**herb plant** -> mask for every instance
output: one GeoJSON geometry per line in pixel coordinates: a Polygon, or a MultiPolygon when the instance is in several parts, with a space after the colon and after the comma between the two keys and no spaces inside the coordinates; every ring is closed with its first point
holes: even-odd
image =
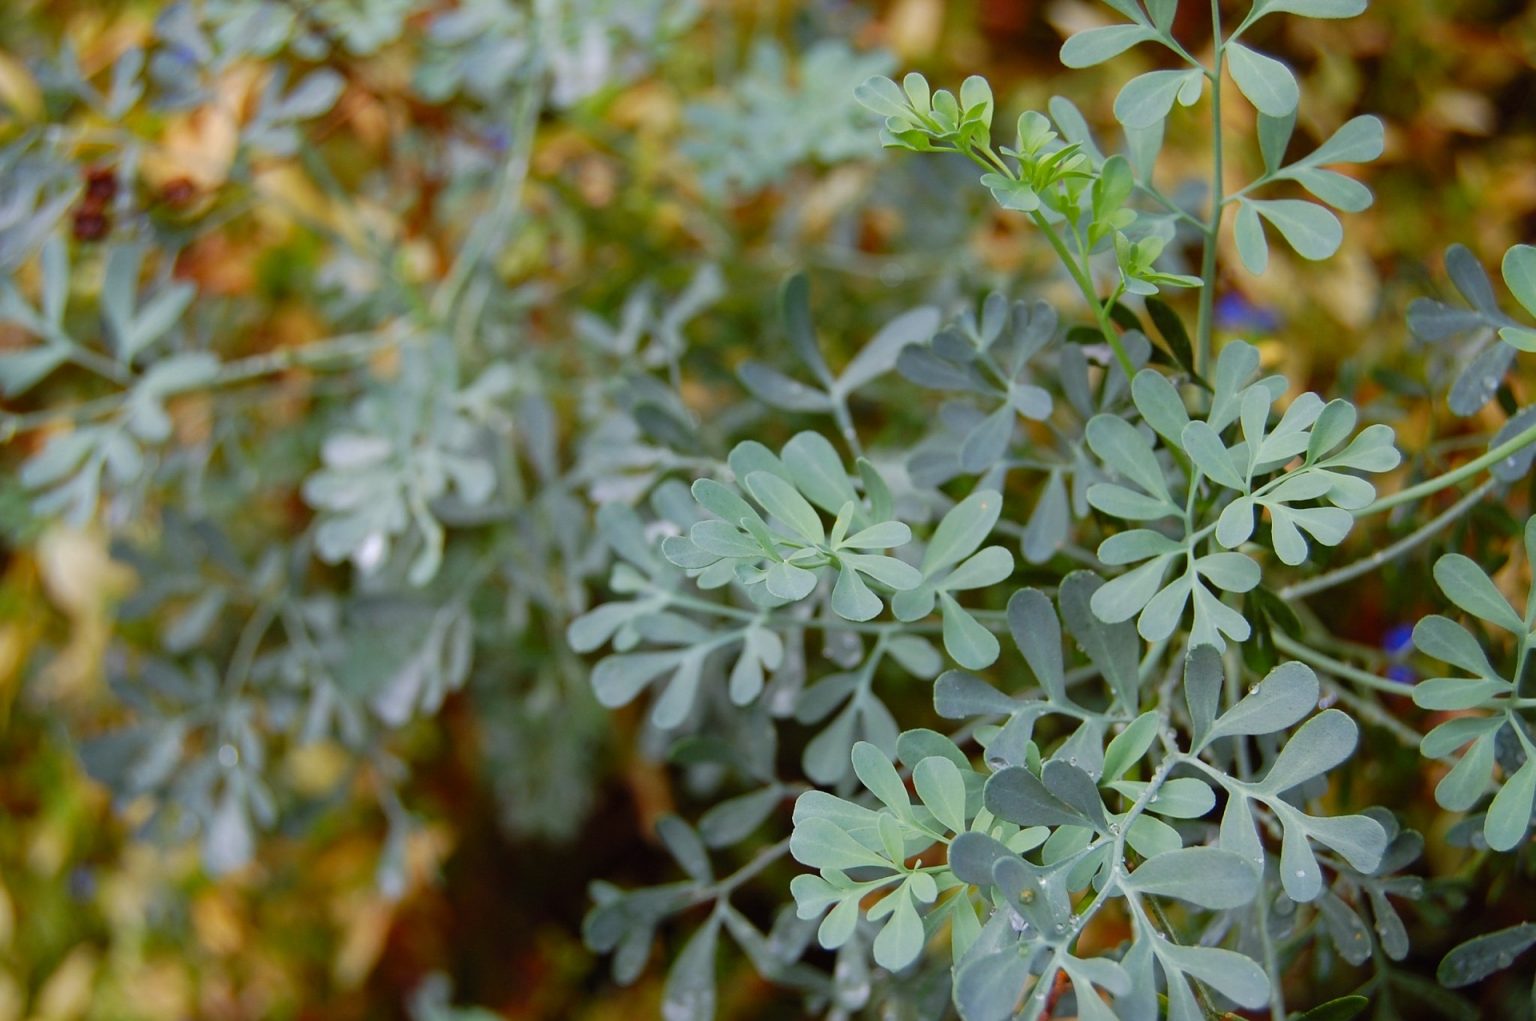
{"type": "MultiPolygon", "coordinates": [[[[1462,419],[1498,405],[1506,420],[1472,456],[1401,443],[1393,425],[1438,410],[1300,390],[1258,345],[1216,335],[1224,253],[1262,275],[1279,243],[1305,261],[1330,258],[1373,192],[1347,170],[1384,152],[1383,123],[1361,115],[1306,143],[1297,75],[1254,42],[1272,18],[1353,18],[1365,0],[1256,0],[1235,23],[1213,2],[1207,46],[1174,35],[1178,0],[1105,0],[1113,19],[1068,37],[1060,61],[1081,69],[1151,46],[1163,63],[1119,88],[1112,143],[1065,97],[1010,118],[981,76],[946,90],[832,37],[812,43],[792,74],[779,44],[754,44],[736,88],[684,106],[678,150],[722,216],[682,213],[689,239],[725,235],[758,191],[803,171],[899,149],[872,194],[944,192],[945,212],[912,227],[912,248],[935,248],[984,215],[1023,223],[1077,300],[1057,306],[1025,282],[986,294],[960,256],[924,287],[895,259],[875,271],[892,295],[849,317],[825,300],[827,274],[790,274],[747,359],[703,342],[753,314],[742,294],[788,261],[868,268],[859,246],[801,242],[793,215],[774,223],[768,252],[729,242],[616,285],[585,266],[557,287],[525,274],[625,203],[597,208],[602,177],[541,175],[531,153],[541,129],[570,145],[621,146],[588,119],[705,14],[682,0],[328,4],[209,0],[164,5],[146,39],[93,77],[64,49],[41,64],[39,108],[0,125],[0,320],[19,341],[0,348],[8,529],[17,541],[97,527],[134,577],[106,655],[113,709],[81,734],[80,757],[154,841],[196,844],[210,874],[249,870],[267,838],[363,787],[384,823],[377,886],[402,897],[423,812],[409,801],[408,737],[453,699],[472,699],[505,829],[570,840],[594,805],[594,766],[612,710],[703,810],[655,826],[682,878],[649,887],[596,878],[581,935],[623,984],[645,972],[661,934],[674,942],[661,1013],[674,1020],[715,1017],[721,939],[817,1016],[991,1020],[1406,1016],[1415,1002],[1470,1009],[1450,992],[1508,968],[1536,942],[1536,920],[1474,936],[1442,958],[1436,989],[1418,974],[1411,928],[1449,915],[1466,892],[1423,860],[1425,806],[1371,804],[1382,763],[1436,761],[1435,800],[1493,885],[1528,879],[1536,780],[1536,697],[1527,680],[1536,606],[1504,595],[1536,560],[1536,521],[1509,521],[1536,456],[1536,405],[1520,406],[1519,354],[1536,351],[1536,246],[1515,245],[1499,267],[1508,302],[1465,247],[1445,256],[1460,304],[1420,298],[1407,314],[1426,361],[1457,365],[1444,407],[1462,419]],[[351,62],[398,51],[415,70],[393,101],[420,114],[394,142],[409,174],[450,183],[415,227],[386,201],[394,181],[340,181],[322,131],[359,95],[351,62]],[[1437,674],[1405,684],[1309,601],[1431,551],[1443,612],[1417,621],[1410,643],[1437,674]],[[261,339],[264,310],[184,271],[192,253],[229,222],[260,229],[266,216],[299,238],[262,269],[268,300],[303,295],[306,342],[245,349],[227,338],[261,339]],[[209,106],[259,58],[276,68],[247,91],[219,165],[167,178],[175,118],[209,106]],[[347,773],[321,792],[297,790],[277,761],[314,746],[342,749],[347,773]],[[1210,142],[1201,181],[1161,158],[1167,135],[1210,142]],[[1252,108],[1253,138],[1231,138],[1232,103],[1252,108]],[[932,713],[903,719],[912,688],[931,689],[932,713]],[[706,384],[742,399],[704,411],[706,384]]],[[[475,1016],[435,977],[412,1000],[415,1016],[475,1016]]]]}
{"type": "MultiPolygon", "coordinates": [[[[1382,807],[1351,813],[1330,798],[1329,774],[1358,754],[1360,724],[1390,716],[1394,684],[1341,660],[1302,601],[1407,554],[1528,471],[1536,431],[1522,411],[1479,458],[1382,497],[1372,479],[1402,463],[1390,424],[1366,422],[1351,400],[1297,392],[1240,339],[1213,351],[1212,308],[1224,229],[1250,273],[1269,263],[1267,225],[1303,259],[1325,259],[1340,246],[1343,214],[1369,206],[1371,190],[1336,168],[1381,154],[1382,123],[1359,116],[1299,158],[1291,153],[1301,91],[1290,68],[1243,41],[1265,16],[1351,17],[1363,3],[1258,3],[1229,31],[1213,4],[1215,47],[1203,61],[1172,36],[1175,2],[1109,2],[1128,21],[1085,30],[1064,44],[1063,64],[1089,67],[1142,43],[1165,47],[1182,66],[1132,77],[1113,104],[1125,146],[1109,156],[1069,100],[1022,113],[1000,145],[992,89],[979,76],[937,92],[921,75],[871,78],[858,88],[889,149],[964,155],[1000,208],[1028,218],[1080,292],[1092,327],[1065,329],[1051,306],[992,294],[980,309],[898,350],[888,330],[834,374],[817,346],[802,280],[785,290],[785,330],[806,382],[751,362],[741,378],[759,399],[786,411],[830,416],[843,451],[818,432],[800,432],[779,453],[749,439],[684,496],[658,494],[650,509],[669,537],[640,550],[641,521],[610,508],[601,523],[622,564],[611,584],[628,599],[602,605],[571,628],[579,648],[613,641],[593,676],[602,701],[620,705],[655,687],[648,724],[671,734],[707,733],[724,716],[747,715],[771,747],[774,717],[820,727],[800,757],[811,788],[794,795],[793,832],[727,879],[714,879],[705,850],[746,837],[795,786],[782,780],[712,808],[696,830],[673,818],[660,834],[692,881],[653,892],[598,888],[586,935],[625,974],[661,919],[705,901],[712,911],[672,965],[667,1008],[680,1018],[709,1012],[715,942],[726,931],[770,978],[804,985],[811,1001],[841,1015],[877,1002],[891,1016],[938,1016],[948,999],[967,1021],[1055,1017],[1198,1020],[1236,1010],[1351,1017],[1375,998],[1378,1016],[1394,1016],[1394,965],[1410,952],[1398,909],[1425,896],[1410,868],[1423,842],[1382,807]],[[939,430],[899,467],[865,450],[844,401],[882,367],[921,387],[965,396],[941,408],[939,430]],[[1210,97],[1212,183],[1196,204],[1175,201],[1158,172],[1158,155],[1174,106],[1193,107],[1210,97]],[[1380,553],[1325,572],[1317,561],[1362,521],[1487,473],[1493,477],[1380,553]],[[790,883],[796,909],[765,934],[748,925],[730,900],[739,882],[785,852],[808,870],[790,883]],[[934,711],[959,731],[900,730],[876,691],[885,662],[933,682],[934,711]],[[1322,970],[1332,956],[1377,967],[1358,995],[1326,1003],[1288,1001],[1283,976],[1300,960],[1322,970]],[[1259,175],[1228,195],[1221,107],[1228,79],[1256,112],[1259,175]],[[819,634],[834,672],[811,682],[803,643],[819,634]],[[1183,287],[1201,291],[1192,332],[1165,299],[1183,287]],[[837,954],[831,977],[804,972],[800,958],[812,943],[837,954]],[[1019,588],[1006,536],[1018,537],[1033,583],[1019,588]],[[1198,277],[1167,258],[1193,244],[1202,252],[1198,277]],[[997,632],[1006,631],[1024,666],[1003,655],[997,632]],[[1037,502],[1026,518],[1009,514],[1032,489],[1037,502]]],[[[1434,573],[1452,606],[1515,638],[1511,671],[1494,669],[1488,642],[1447,617],[1429,616],[1412,633],[1418,650],[1459,670],[1413,687],[1420,708],[1459,713],[1423,737],[1422,754],[1456,761],[1435,790],[1441,807],[1473,815],[1489,850],[1515,853],[1528,842],[1536,778],[1522,678],[1536,603],[1520,614],[1470,558],[1450,552],[1434,573]]],[[[1535,333],[1504,311],[1463,249],[1448,261],[1471,310],[1423,302],[1411,320],[1429,341],[1480,331],[1483,345],[1451,392],[1453,411],[1476,411],[1535,333]]],[[[1480,979],[1534,941],[1520,928],[1464,943],[1440,968],[1447,987],[1480,979]]],[[[1505,285],[1536,315],[1536,248],[1520,245],[1504,259],[1505,285]]],[[[714,753],[744,776],[764,775],[735,749],[714,753]]]]}

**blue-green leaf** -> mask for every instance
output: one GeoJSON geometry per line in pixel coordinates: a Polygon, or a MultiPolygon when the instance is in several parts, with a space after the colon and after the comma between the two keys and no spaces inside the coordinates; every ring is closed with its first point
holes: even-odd
{"type": "Polygon", "coordinates": [[[1507,779],[1490,804],[1485,822],[1485,837],[1489,847],[1496,851],[1509,851],[1516,847],[1524,838],[1529,828],[1533,805],[1536,795],[1536,758],[1527,758],[1525,762],[1507,779]]]}
{"type": "Polygon", "coordinates": [[[1437,968],[1437,978],[1446,988],[1458,988],[1475,983],[1498,971],[1510,967],[1518,957],[1536,944],[1536,923],[1527,922],[1473,938],[1461,944],[1448,953],[1437,968]]]}
{"type": "Polygon", "coordinates": [[[776,474],[766,471],[754,471],[747,475],[744,481],[747,489],[767,512],[789,526],[800,539],[813,544],[819,544],[825,541],[826,536],[820,517],[811,505],[792,484],[776,474]]]}
{"type": "Polygon", "coordinates": [[[960,833],[966,829],[966,790],[962,774],[954,762],[944,757],[935,756],[922,759],[913,770],[914,787],[921,801],[943,825],[953,832],[960,833]]]}
{"type": "Polygon", "coordinates": [[[910,801],[904,784],[891,761],[881,750],[871,743],[861,741],[854,745],[852,751],[852,763],[856,774],[862,783],[884,804],[903,817],[910,813],[910,801]]]}
{"type": "Polygon", "coordinates": [[[751,394],[772,407],[788,411],[816,413],[831,412],[832,400],[825,392],[798,381],[767,365],[750,360],[741,364],[737,370],[738,378],[751,394]]]}
{"type": "Polygon", "coordinates": [[[1530,315],[1536,316],[1536,246],[1520,244],[1512,247],[1505,253],[1501,266],[1503,278],[1512,295],[1530,315]]]}
{"type": "Polygon", "coordinates": [[[1384,149],[1385,141],[1384,127],[1380,119],[1371,115],[1359,115],[1346,122],[1317,149],[1299,162],[1313,167],[1336,163],[1368,163],[1380,157],[1384,149]]]}
{"type": "Polygon", "coordinates": [[[844,468],[843,462],[830,442],[819,433],[805,431],[791,438],[782,450],[782,462],[795,486],[808,500],[828,513],[836,515],[849,502],[857,503],[857,496],[844,468]]]}
{"type": "Polygon", "coordinates": [[[1246,861],[1232,852],[1206,847],[1191,847],[1156,856],[1144,862],[1123,880],[1126,887],[1146,895],[1177,898],[1214,910],[1223,910],[1239,907],[1252,901],[1259,889],[1258,876],[1246,861]]]}
{"type": "Polygon", "coordinates": [[[1255,15],[1260,16],[1282,12],[1295,14],[1301,16],[1322,19],[1339,19],[1355,17],[1367,8],[1367,0],[1260,0],[1254,6],[1255,15]]]}
{"type": "Polygon", "coordinates": [[[1146,128],[1165,120],[1176,101],[1190,106],[1200,94],[1188,95],[1191,88],[1198,90],[1204,79],[1203,72],[1198,69],[1184,70],[1158,70],[1147,72],[1132,79],[1122,88],[1114,103],[1114,116],[1126,128],[1146,128]]]}
{"type": "Polygon", "coordinates": [[[1279,230],[1290,246],[1302,257],[1311,260],[1325,259],[1335,253],[1342,241],[1342,225],[1334,214],[1316,203],[1293,199],[1243,200],[1279,230]]]}
{"type": "Polygon", "coordinates": [[[1267,773],[1257,785],[1260,790],[1275,794],[1279,794],[1324,773],[1345,761],[1355,748],[1359,729],[1351,718],[1339,710],[1329,709],[1310,719],[1290,737],[1267,773]]]}
{"type": "Polygon", "coordinates": [[[1186,946],[1158,939],[1154,944],[1154,953],[1164,962],[1210,986],[1245,1008],[1254,1009],[1264,1006],[1269,1000],[1270,980],[1256,963],[1240,953],[1216,947],[1186,946]]]}
{"type": "Polygon", "coordinates": [[[939,592],[943,627],[943,639],[946,650],[959,665],[967,669],[978,670],[991,665],[999,655],[1000,647],[996,637],[959,604],[948,592],[939,592]]]}
{"type": "Polygon", "coordinates": [[[857,571],[850,566],[844,565],[838,574],[830,602],[832,610],[844,619],[859,622],[869,620],[878,615],[883,607],[880,599],[870,590],[857,571]]]}
{"type": "Polygon", "coordinates": [[[913,903],[908,884],[904,884],[889,896],[895,899],[895,906],[889,920],[875,939],[872,950],[874,960],[882,967],[895,971],[906,967],[920,955],[924,940],[924,927],[913,903]]]}
{"type": "Polygon", "coordinates": [[[1001,512],[1002,498],[996,490],[984,489],[976,491],[949,510],[936,528],[924,554],[921,568],[925,577],[932,577],[939,571],[957,564],[977,550],[990,534],[1001,512]]]}
{"type": "Polygon", "coordinates": [[[1287,662],[1276,667],[1240,701],[1216,720],[1200,744],[1205,745],[1219,737],[1257,735],[1277,732],[1292,726],[1312,710],[1318,699],[1319,685],[1316,675],[1309,667],[1297,662],[1287,662]]]}
{"type": "Polygon", "coordinates": [[[909,109],[908,97],[896,83],[886,76],[878,75],[867,79],[855,88],[854,93],[856,99],[867,108],[883,117],[901,116],[907,113],[909,109]]]}
{"type": "Polygon", "coordinates": [[[1060,59],[1063,65],[1070,68],[1086,68],[1103,62],[1142,42],[1158,39],[1157,31],[1144,25],[1128,24],[1119,24],[1083,30],[1072,35],[1061,48],[1060,59]]]}
{"type": "Polygon", "coordinates": [[[1234,236],[1240,258],[1247,270],[1254,274],[1262,274],[1267,268],[1269,255],[1267,242],[1258,213],[1250,201],[1246,199],[1240,201],[1234,223],[1234,236]]]}
{"type": "Polygon", "coordinates": [[[1284,117],[1294,112],[1299,102],[1299,87],[1290,68],[1280,61],[1235,42],[1229,42],[1226,47],[1226,56],[1230,72],[1239,89],[1262,114],[1275,118],[1284,117]]]}
{"type": "Polygon", "coordinates": [[[1461,554],[1447,554],[1436,561],[1433,572],[1437,583],[1448,599],[1467,613],[1512,633],[1523,634],[1526,630],[1523,620],[1473,560],[1461,554]]]}

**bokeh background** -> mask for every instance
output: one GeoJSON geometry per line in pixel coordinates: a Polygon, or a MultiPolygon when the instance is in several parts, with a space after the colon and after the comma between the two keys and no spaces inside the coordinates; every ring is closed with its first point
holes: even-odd
{"type": "MultiPolygon", "coordinates": [[[[381,893],[377,867],[389,832],[371,788],[378,779],[341,749],[321,743],[286,748],[271,767],[314,802],[305,815],[262,837],[255,864],[213,879],[194,847],[141,839],[142,805],[120,805],[81,768],[77,742],[124,715],[103,679],[115,635],[156,626],[122,615],[141,579],[113,557],[100,530],[45,527],[27,511],[7,454],[0,493],[5,543],[0,581],[0,1019],[596,1019],[658,1017],[660,968],[621,990],[578,937],[591,878],[659,882],[672,868],[650,835],[655,818],[690,799],[635,743],[636,716],[600,712],[578,687],[549,680],[558,633],[531,636],[487,661],[437,715],[392,734],[387,751],[406,767],[401,796],[421,822],[399,848],[400,896],[381,893]]],[[[690,398],[704,416],[736,399],[728,367],[772,340],[773,289],[793,269],[813,270],[829,336],[856,336],[873,308],[990,285],[1054,292],[1049,254],[1020,222],[989,208],[964,165],[883,154],[848,93],[868,73],[915,69],[950,85],[969,72],[988,75],[1007,115],[1065,93],[1102,125],[1118,85],[1150,59],[1141,52],[1069,77],[1055,59],[1063,34],[1104,17],[1088,0],[706,0],[627,74],[541,118],[524,154],[515,139],[479,138],[483,159],[527,158],[526,218],[495,259],[509,289],[613,316],[640,280],[679,291],[706,260],[720,267],[726,294],[696,326],[705,348],[690,398]]],[[[82,160],[112,165],[115,131],[152,139],[154,158],[113,178],[116,197],[197,234],[175,269],[206,293],[242,299],[251,309],[220,344],[226,357],[300,347],[324,334],[300,281],[323,263],[337,233],[366,227],[391,240],[387,256],[407,278],[438,279],[461,242],[439,211],[466,201],[437,152],[484,128],[484,117],[421,86],[432,56],[421,41],[453,0],[331,0],[270,5],[353,24],[359,38],[326,59],[346,80],[340,100],[305,136],[332,176],[321,180],[301,153],[254,169],[231,164],[228,116],[239,117],[270,70],[257,57],[238,63],[221,84],[225,108],[110,122],[51,99],[48,67],[67,48],[85,79],[103,82],[121,53],[145,40],[167,5],[123,0],[4,0],[0,16],[0,142],[46,125],[81,134],[82,160]]],[[[1489,266],[1512,244],[1536,238],[1536,5],[1514,0],[1375,0],[1365,16],[1343,23],[1267,18],[1253,41],[1288,60],[1303,78],[1302,132],[1319,140],[1355,113],[1377,113],[1388,125],[1385,157],[1362,172],[1378,195],[1372,210],[1347,218],[1344,250],[1323,266],[1283,260],[1257,280],[1228,257],[1220,329],[1256,340],[1290,376],[1360,394],[1424,394],[1433,383],[1403,324],[1410,299],[1445,292],[1442,252],[1464,242],[1489,266]]],[[[1412,588],[1379,591],[1352,607],[1349,637],[1379,647],[1425,598],[1412,588]]],[[[732,958],[722,976],[722,1017],[797,1016],[744,962],[732,958]]],[[[1205,144],[1198,118],[1177,114],[1170,139],[1169,174],[1200,172],[1205,144]]],[[[306,379],[283,378],[244,397],[270,404],[272,429],[304,416],[306,379]]],[[[278,522],[306,514],[291,489],[274,488],[250,513],[278,522]]],[[[1206,4],[1186,1],[1177,32],[1193,51],[1209,42],[1206,4]]],[[[1521,920],[1518,890],[1485,909],[1484,929],[1521,920]]],[[[1396,781],[1428,803],[1431,784],[1410,756],[1396,781]]],[[[1418,931],[1429,968],[1457,934],[1418,931]]],[[[559,345],[567,324],[535,322],[530,343],[559,345]]],[[[1409,448],[1434,428],[1427,418],[1397,424],[1409,448]]],[[[1231,137],[1246,137],[1251,110],[1229,103],[1231,137]]],[[[73,210],[76,240],[112,226],[73,210]]],[[[178,428],[198,429],[196,407],[178,412],[178,428]]],[[[1238,142],[1230,156],[1240,168],[1258,159],[1238,142]]]]}

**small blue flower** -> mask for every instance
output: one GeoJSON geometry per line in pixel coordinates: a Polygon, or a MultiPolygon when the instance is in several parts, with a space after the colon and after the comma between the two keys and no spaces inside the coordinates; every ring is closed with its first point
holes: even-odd
{"type": "Polygon", "coordinates": [[[1254,304],[1239,291],[1228,291],[1219,298],[1215,307],[1215,320],[1218,328],[1261,334],[1274,334],[1281,325],[1279,315],[1274,310],[1254,304]]]}
{"type": "Polygon", "coordinates": [[[1386,631],[1382,640],[1382,648],[1390,655],[1394,657],[1404,657],[1412,651],[1412,642],[1413,626],[1405,623],[1392,626],[1386,631]]]}
{"type": "Polygon", "coordinates": [[[1413,626],[1406,623],[1399,623],[1388,628],[1382,636],[1381,647],[1393,661],[1386,670],[1386,674],[1389,679],[1400,684],[1413,685],[1418,679],[1416,671],[1405,662],[1413,651],[1413,626]]]}
{"type": "Polygon", "coordinates": [[[95,871],[89,867],[84,865],[73,868],[69,874],[67,882],[69,893],[76,901],[88,901],[95,895],[97,885],[95,871]]]}

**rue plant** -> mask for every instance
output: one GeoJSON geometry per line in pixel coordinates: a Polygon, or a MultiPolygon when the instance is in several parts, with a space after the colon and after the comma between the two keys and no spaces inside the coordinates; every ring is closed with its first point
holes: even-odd
{"type": "MultiPolygon", "coordinates": [[[[1272,1017],[1394,1016],[1416,987],[1402,910],[1429,896],[1414,869],[1424,841],[1386,808],[1360,805],[1330,775],[1349,760],[1366,769],[1360,722],[1403,737],[1401,686],[1357,665],[1305,602],[1427,544],[1528,473],[1536,427],[1518,410],[1482,456],[1381,496],[1375,479],[1403,463],[1391,428],[1344,398],[1297,391],[1241,339],[1213,350],[1212,306],[1226,231],[1249,272],[1266,271],[1271,229],[1304,260],[1326,259],[1341,245],[1341,213],[1368,207],[1371,190],[1338,168],[1382,153],[1382,123],[1360,116],[1299,156],[1293,139],[1301,93],[1291,68],[1246,44],[1248,30],[1268,15],[1342,19],[1364,8],[1351,0],[1259,2],[1233,27],[1212,4],[1213,47],[1197,56],[1172,35],[1176,0],[1109,0],[1125,21],[1079,32],[1061,50],[1067,66],[1088,67],[1141,44],[1163,47],[1177,66],[1132,77],[1113,103],[1125,143],[1111,155],[1067,99],[1021,113],[999,143],[992,89],[975,76],[950,93],[915,75],[867,80],[857,96],[881,118],[886,148],[967,157],[999,207],[1028,219],[1081,294],[1091,328],[1066,328],[1050,306],[1000,296],[900,348],[885,332],[834,374],[812,335],[803,281],[785,290],[785,327],[805,381],[752,363],[741,378],[768,405],[831,416],[845,447],[803,431],[777,452],[748,440],[685,495],[658,490],[651,514],[669,537],[653,548],[632,511],[609,508],[602,525],[622,563],[612,587],[627,594],[572,625],[579,647],[614,644],[593,677],[603,701],[622,705],[654,687],[650,725],[674,735],[704,732],[733,717],[770,750],[781,725],[820,728],[800,747],[808,789],[764,771],[778,757],[684,737],[675,754],[696,767],[709,759],[761,786],[707,811],[697,829],[670,819],[660,836],[693,879],[658,891],[598,888],[586,936],[627,974],[663,918],[710,905],[668,976],[669,1017],[708,1013],[717,938],[728,933],[770,979],[803,986],[811,1003],[839,1017],[877,1003],[886,1016],[940,1016],[949,1002],[966,1021],[1056,1018],[1195,1021],[1242,1009],[1272,1017]],[[845,400],[881,368],[949,395],[933,434],[906,458],[869,452],[849,423],[845,400]],[[1212,175],[1202,198],[1176,201],[1157,159],[1174,109],[1207,103],[1212,175]],[[743,878],[784,853],[809,870],[790,882],[795,907],[763,934],[731,902],[743,878]],[[879,695],[886,664],[933,683],[934,712],[958,730],[900,729],[879,695]],[[706,851],[750,836],[793,794],[793,833],[726,879],[714,878],[706,851]],[[1422,523],[1367,559],[1323,570],[1319,553],[1399,506],[1422,523]],[[1326,974],[1333,959],[1374,968],[1353,995],[1325,1003],[1286,974],[1326,974]],[[1256,138],[1223,138],[1222,103],[1242,98],[1256,110],[1256,138]],[[1197,321],[1188,331],[1162,292],[1199,288],[1197,321]],[[1255,178],[1227,192],[1239,142],[1252,144],[1255,178]],[[801,959],[813,944],[836,954],[831,974],[808,970],[801,959]],[[1442,513],[1423,510],[1441,489],[1477,483],[1442,513]],[[1019,585],[1019,566],[1000,536],[1019,539],[1030,583],[1019,585]],[[809,642],[821,642],[831,673],[812,672],[809,642]],[[1200,275],[1182,272],[1176,258],[1199,251],[1200,275]]],[[[1536,620],[1536,595],[1521,612],[1466,555],[1445,553],[1433,570],[1453,617],[1428,616],[1412,632],[1418,650],[1455,668],[1412,687],[1418,707],[1451,715],[1418,741],[1423,756],[1454,762],[1434,791],[1441,807],[1468,816],[1460,840],[1519,857],[1528,845],[1536,780],[1525,664],[1536,620]]],[[[1509,317],[1463,249],[1449,263],[1471,310],[1421,302],[1411,316],[1418,335],[1437,342],[1480,332],[1480,353],[1453,390],[1452,409],[1466,415],[1502,388],[1517,351],[1532,350],[1531,318],[1509,317]]],[[[1527,924],[1469,940],[1444,959],[1439,979],[1454,988],[1506,966],[1536,939],[1527,924]]],[[[1536,248],[1520,244],[1504,258],[1504,282],[1527,316],[1536,315],[1536,248]]]]}
{"type": "MultiPolygon", "coordinates": [[[[655,118],[655,95],[624,92],[702,13],[687,0],[317,4],[169,3],[110,66],[85,73],[67,44],[36,62],[37,102],[11,118],[19,77],[8,65],[0,137],[0,437],[12,462],[0,509],[13,545],[42,548],[72,527],[96,527],[136,580],[101,643],[114,702],[80,731],[80,757],[155,842],[195,841],[210,874],[251,870],[268,831],[299,832],[337,803],[367,799],[381,818],[377,884],[391,898],[419,880],[420,807],[411,802],[410,741],[452,697],[471,704],[481,768],[508,833],[568,840],[589,818],[610,708],[646,755],[667,761],[693,821],[665,814],[655,830],[681,875],[654,887],[594,880],[582,935],[630,983],[669,945],[662,1014],[678,1021],[715,1016],[722,940],[815,1016],[994,1019],[1400,1018],[1414,1005],[1476,1016],[1453,991],[1510,968],[1536,941],[1536,919],[1479,933],[1442,955],[1447,918],[1482,920],[1468,890],[1520,889],[1532,866],[1535,595],[1510,602],[1536,555],[1536,520],[1516,521],[1536,456],[1536,406],[1521,404],[1520,355],[1536,351],[1536,247],[1516,244],[1498,267],[1508,299],[1465,247],[1446,253],[1456,299],[1420,298],[1407,313],[1423,362],[1456,368],[1448,393],[1371,399],[1302,390],[1246,339],[1217,341],[1223,251],[1260,275],[1281,243],[1303,260],[1328,259],[1373,193],[1348,170],[1382,154],[1385,131],[1370,115],[1309,138],[1296,74],[1253,43],[1268,18],[1352,18],[1365,0],[1257,0],[1234,25],[1213,2],[1207,45],[1174,35],[1177,0],[1106,0],[1106,22],[1067,39],[1061,62],[1084,68],[1148,46],[1161,62],[1119,88],[1112,141],[1065,97],[1007,119],[982,77],[947,90],[834,39],[816,41],[792,74],[779,44],[756,44],[736,89],[655,118]],[[913,258],[811,242],[776,222],[771,243],[736,238],[738,202],[815,164],[862,160],[891,147],[855,211],[921,208],[900,237],[913,258]],[[1024,286],[980,297],[979,274],[949,253],[981,215],[1016,219],[1081,299],[1057,308],[1024,286]],[[1432,558],[1438,608],[1391,651],[1347,641],[1339,595],[1417,558],[1432,558]],[[736,330],[787,253],[792,262],[844,265],[893,284],[843,315],[819,305],[834,281],[795,275],[781,288],[781,323],[736,330]],[[611,102],[635,128],[674,120],[691,175],[642,231],[626,218],[668,180],[649,142],[600,126],[611,102]],[[407,110],[388,173],[346,177],[326,136],[407,110]],[[246,295],[201,268],[239,232],[283,237],[246,295]],[[224,161],[170,178],[180,129],[234,106],[224,161]],[[1491,435],[1403,448],[1394,423],[1503,413],[1491,435]],[[1160,155],[1170,133],[1210,147],[1195,182],[1160,155]],[[343,776],[297,783],[302,752],[339,751],[343,776]],[[1423,851],[1438,806],[1458,872],[1423,851]],[[289,298],[305,308],[289,344],[269,306],[289,298]],[[1252,137],[1229,132],[1232,103],[1252,107],[1252,137]],[[585,238],[623,264],[562,255],[585,238]],[[1436,805],[1415,797],[1421,755],[1436,805]],[[388,74],[337,73],[377,57],[388,74]]],[[[421,1016],[457,1013],[435,980],[416,996],[421,1016]]]]}

